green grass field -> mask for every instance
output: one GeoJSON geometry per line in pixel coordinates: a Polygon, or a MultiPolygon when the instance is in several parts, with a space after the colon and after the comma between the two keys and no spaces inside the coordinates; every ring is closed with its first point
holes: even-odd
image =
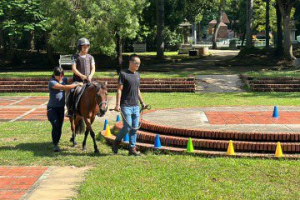
{"type": "Polygon", "coordinates": [[[290,70],[286,71],[268,71],[264,72],[262,71],[258,71],[256,72],[252,71],[245,73],[244,74],[244,75],[251,76],[255,78],[259,78],[268,77],[272,78],[279,77],[294,77],[299,78],[300,76],[300,70],[290,70]]]}
{"type": "MultiPolygon", "coordinates": [[[[51,79],[50,78],[53,72],[51,71],[34,71],[32,72],[0,72],[0,78],[47,78],[51,79]]],[[[190,74],[188,73],[176,73],[172,72],[168,73],[154,72],[140,72],[142,78],[178,78],[182,77],[185,78],[190,74]]],[[[118,78],[116,71],[108,71],[104,72],[96,72],[94,76],[94,78],[118,78]]],[[[69,70],[65,72],[65,76],[70,77],[72,77],[73,73],[69,70]]]]}
{"type": "MultiPolygon", "coordinates": [[[[151,104],[153,109],[165,108],[188,107],[196,107],[219,106],[253,106],[257,105],[274,106],[274,105],[299,106],[300,104],[300,93],[296,92],[292,93],[276,92],[246,92],[242,93],[143,93],[143,97],[148,104],[151,104]]],[[[48,96],[48,93],[0,93],[0,96],[48,96]]],[[[109,93],[109,96],[115,96],[117,93],[109,93]]]]}
{"type": "MultiPolygon", "coordinates": [[[[127,150],[121,150],[119,155],[112,155],[110,147],[102,140],[97,142],[102,155],[96,157],[93,152],[92,138],[88,138],[87,144],[88,152],[81,152],[81,144],[73,149],[69,141],[71,133],[69,123],[65,122],[63,129],[63,134],[60,144],[63,151],[59,154],[52,153],[51,134],[51,127],[48,121],[42,122],[0,122],[0,165],[30,165],[53,166],[93,166],[86,176],[86,181],[81,185],[77,199],[179,199],[300,199],[300,186],[300,162],[296,160],[277,160],[259,159],[211,158],[188,155],[159,155],[149,152],[139,158],[127,156],[127,150]]],[[[300,95],[296,93],[257,93],[223,94],[216,93],[208,94],[166,93],[144,93],[144,99],[156,109],[163,108],[232,105],[299,105],[300,95]]],[[[97,134],[103,129],[103,120],[100,122],[95,122],[93,126],[97,134]]],[[[82,143],[83,135],[79,135],[77,139],[78,143],[82,143]]],[[[114,122],[110,122],[111,127],[114,122]]]]}

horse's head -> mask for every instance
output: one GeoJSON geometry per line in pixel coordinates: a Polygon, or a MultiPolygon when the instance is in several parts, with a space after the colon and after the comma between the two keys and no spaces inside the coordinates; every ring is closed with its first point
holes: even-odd
{"type": "Polygon", "coordinates": [[[103,83],[105,84],[101,83],[97,83],[95,84],[96,88],[96,101],[99,106],[99,111],[98,116],[102,117],[103,116],[104,116],[108,108],[108,99],[107,94],[108,96],[107,89],[107,82],[103,83]]]}

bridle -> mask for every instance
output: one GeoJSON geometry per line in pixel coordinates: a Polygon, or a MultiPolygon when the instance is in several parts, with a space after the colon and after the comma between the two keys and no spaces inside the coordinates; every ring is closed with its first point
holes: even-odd
{"type": "Polygon", "coordinates": [[[104,103],[105,105],[105,112],[107,112],[108,108],[108,104],[109,102],[107,96],[105,100],[106,101],[100,101],[102,102],[98,103],[97,98],[101,97],[102,96],[98,95],[98,91],[102,89],[102,85],[100,85],[99,89],[97,89],[98,87],[96,86],[96,90],[95,101],[96,103],[99,107],[99,112],[96,114],[99,116],[101,115],[100,110],[101,112],[101,107],[104,103]]]}

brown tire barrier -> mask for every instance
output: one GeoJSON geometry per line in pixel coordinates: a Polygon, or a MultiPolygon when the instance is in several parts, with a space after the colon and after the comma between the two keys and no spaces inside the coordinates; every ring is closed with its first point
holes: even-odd
{"type": "MultiPolygon", "coordinates": [[[[142,130],[137,132],[139,141],[147,143],[154,144],[156,133],[160,134],[160,137],[162,145],[167,146],[182,147],[186,147],[189,138],[192,137],[193,139],[194,148],[200,149],[211,150],[221,150],[226,151],[230,140],[234,140],[234,146],[235,150],[239,151],[262,152],[275,152],[276,148],[277,142],[270,142],[262,140],[260,141],[252,141],[250,137],[249,140],[246,139],[242,141],[236,140],[234,138],[228,138],[223,140],[209,139],[199,137],[197,138],[191,136],[181,137],[177,136],[173,136],[171,132],[171,134],[159,132],[160,131],[152,132],[146,131],[142,130]]],[[[300,142],[293,142],[287,141],[281,143],[282,151],[289,153],[300,153],[300,142]]],[[[116,129],[122,129],[122,123],[116,123],[116,129]]]]}
{"type": "Polygon", "coordinates": [[[252,77],[246,76],[242,76],[242,78],[247,86],[253,91],[258,92],[299,92],[300,90],[300,78],[287,77],[271,78],[259,78],[255,79],[252,77]]]}
{"type": "MultiPolygon", "coordinates": [[[[236,155],[232,156],[233,155],[228,155],[227,156],[226,151],[208,150],[203,150],[195,149],[195,151],[191,154],[195,155],[202,156],[212,156],[235,157],[240,158],[238,157],[259,158],[264,158],[277,159],[274,155],[273,153],[263,153],[243,152],[236,152],[236,155]]],[[[136,145],[140,151],[148,151],[148,150],[156,152],[165,153],[187,154],[190,154],[186,152],[186,148],[167,146],[162,146],[159,150],[155,148],[153,144],[146,143],[138,141],[136,145]]],[[[108,143],[112,145],[115,139],[114,135],[109,136],[105,136],[105,131],[102,131],[101,134],[106,140],[108,143]]],[[[298,154],[284,154],[284,158],[287,159],[299,159],[300,155],[298,154]]],[[[121,145],[126,148],[128,148],[130,144],[122,142],[121,145]]]]}
{"type": "MultiPolygon", "coordinates": [[[[141,83],[140,88],[142,92],[195,92],[196,84],[194,78],[181,78],[153,79],[148,78],[144,79],[141,79],[141,83]]],[[[0,92],[44,92],[48,91],[48,78],[0,78],[0,92]]],[[[97,78],[96,81],[101,82],[108,82],[108,92],[115,92],[117,87],[117,79],[113,78],[97,78]]]]}
{"type": "Polygon", "coordinates": [[[177,128],[166,126],[155,124],[144,120],[141,127],[142,129],[151,132],[155,132],[175,136],[185,137],[200,138],[208,139],[225,140],[258,141],[263,141],[278,142],[276,141],[285,142],[300,142],[300,133],[280,133],[258,132],[248,132],[226,131],[216,131],[197,129],[191,129],[177,128]]]}

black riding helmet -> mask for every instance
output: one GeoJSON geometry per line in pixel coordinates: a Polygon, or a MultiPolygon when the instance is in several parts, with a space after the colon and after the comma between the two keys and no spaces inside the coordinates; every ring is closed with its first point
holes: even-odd
{"type": "Polygon", "coordinates": [[[79,51],[81,50],[81,46],[86,45],[90,45],[90,43],[88,39],[84,38],[80,38],[77,43],[77,47],[79,51]]]}

